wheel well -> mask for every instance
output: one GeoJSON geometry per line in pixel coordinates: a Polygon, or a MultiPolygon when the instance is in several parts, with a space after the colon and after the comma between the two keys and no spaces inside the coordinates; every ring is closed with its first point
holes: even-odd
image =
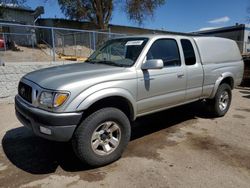
{"type": "Polygon", "coordinates": [[[232,90],[234,87],[234,81],[232,77],[228,77],[224,78],[221,82],[220,85],[224,83],[228,84],[231,88],[232,90]]]}
{"type": "Polygon", "coordinates": [[[133,120],[134,112],[132,105],[126,98],[118,96],[114,96],[110,97],[104,98],[98,101],[93,104],[85,111],[85,115],[87,116],[102,108],[108,107],[112,107],[120,109],[129,119],[129,120],[133,120]]]}

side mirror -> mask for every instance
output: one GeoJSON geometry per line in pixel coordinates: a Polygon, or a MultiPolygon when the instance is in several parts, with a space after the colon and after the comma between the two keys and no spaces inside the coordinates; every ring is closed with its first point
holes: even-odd
{"type": "Polygon", "coordinates": [[[163,61],[160,59],[153,59],[151,60],[146,60],[146,62],[142,65],[141,69],[143,70],[154,69],[162,69],[164,66],[163,61]]]}

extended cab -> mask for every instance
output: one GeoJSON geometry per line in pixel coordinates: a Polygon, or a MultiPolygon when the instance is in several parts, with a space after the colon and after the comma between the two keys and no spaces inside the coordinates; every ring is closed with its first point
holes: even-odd
{"type": "Polygon", "coordinates": [[[138,117],[188,103],[200,100],[205,100],[213,113],[217,117],[225,115],[230,106],[232,95],[231,89],[240,84],[243,76],[243,61],[236,43],[232,40],[213,37],[193,37],[169,35],[146,35],[120,38],[107,41],[101,48],[93,53],[86,62],[44,69],[29,73],[22,78],[18,87],[18,94],[15,98],[16,115],[24,125],[32,129],[35,134],[47,139],[59,141],[71,141],[76,155],[84,162],[94,166],[104,165],[116,160],[120,157],[130,139],[131,128],[129,123],[138,117]]]}

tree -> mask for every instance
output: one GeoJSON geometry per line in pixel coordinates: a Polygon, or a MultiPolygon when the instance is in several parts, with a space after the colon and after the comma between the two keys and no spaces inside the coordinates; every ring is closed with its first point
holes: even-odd
{"type": "Polygon", "coordinates": [[[142,25],[143,21],[147,19],[147,17],[153,17],[155,9],[160,6],[164,4],[165,4],[165,0],[127,0],[126,3],[126,11],[128,16],[130,20],[133,20],[138,23],[142,25]]]}
{"type": "Polygon", "coordinates": [[[114,5],[120,4],[123,8],[123,9],[127,14],[129,19],[134,21],[138,23],[138,24],[142,24],[145,19],[149,16],[152,17],[156,8],[164,4],[166,0],[128,0],[124,1],[106,0],[73,0],[75,1],[69,0],[58,0],[61,9],[65,16],[71,19],[76,20],[88,21],[92,23],[99,29],[107,29],[110,20],[113,12],[114,5]]]}
{"type": "Polygon", "coordinates": [[[97,26],[97,28],[101,29],[105,29],[108,24],[111,17],[111,14],[113,10],[113,0],[73,0],[75,1],[69,0],[58,0],[58,2],[60,6],[62,11],[65,15],[65,16],[75,20],[85,20],[89,21],[97,26]]]}
{"type": "MultiPolygon", "coordinates": [[[[249,5],[246,10],[248,15],[249,15],[250,13],[250,5],[249,5]]],[[[246,18],[246,22],[249,23],[250,23],[250,17],[248,16],[246,18]]]]}

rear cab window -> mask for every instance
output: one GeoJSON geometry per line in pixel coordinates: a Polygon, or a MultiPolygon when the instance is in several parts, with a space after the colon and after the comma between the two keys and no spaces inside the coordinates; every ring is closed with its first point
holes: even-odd
{"type": "Polygon", "coordinates": [[[181,39],[181,43],[184,55],[185,60],[185,64],[188,66],[197,64],[196,63],[196,58],[193,46],[190,40],[186,39],[181,39]]]}

